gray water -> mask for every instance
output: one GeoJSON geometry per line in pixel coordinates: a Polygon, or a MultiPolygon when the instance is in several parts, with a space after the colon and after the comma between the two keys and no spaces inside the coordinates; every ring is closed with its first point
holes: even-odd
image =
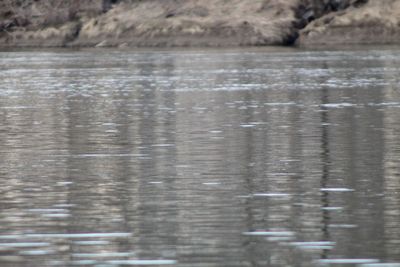
{"type": "Polygon", "coordinates": [[[86,50],[80,51],[7,51],[0,54],[0,266],[85,266],[108,267],[145,265],[215,267],[254,266],[400,266],[400,54],[398,50],[367,49],[340,51],[317,51],[258,49],[237,50],[139,51],[86,50]]]}

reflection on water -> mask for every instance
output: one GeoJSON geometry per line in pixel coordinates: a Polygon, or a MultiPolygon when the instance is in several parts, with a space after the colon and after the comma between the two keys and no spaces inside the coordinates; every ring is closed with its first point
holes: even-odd
{"type": "Polygon", "coordinates": [[[91,50],[70,52],[0,52],[0,266],[108,266],[160,265],[179,266],[313,266],[325,265],[389,266],[375,263],[400,263],[400,102],[399,79],[400,57],[397,51],[308,52],[304,51],[156,51],[120,52],[91,50]]]}

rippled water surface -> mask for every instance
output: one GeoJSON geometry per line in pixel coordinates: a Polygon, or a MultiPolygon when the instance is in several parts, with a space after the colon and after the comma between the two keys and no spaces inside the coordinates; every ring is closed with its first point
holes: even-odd
{"type": "Polygon", "coordinates": [[[253,266],[322,266],[399,267],[400,256],[400,52],[393,50],[316,51],[258,49],[254,50],[152,51],[113,51],[109,50],[0,52],[0,267],[83,266],[110,267],[145,265],[216,267],[253,266]]]}

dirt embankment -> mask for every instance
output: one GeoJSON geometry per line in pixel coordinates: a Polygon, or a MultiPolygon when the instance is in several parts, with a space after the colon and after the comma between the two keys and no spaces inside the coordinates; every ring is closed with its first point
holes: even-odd
{"type": "Polygon", "coordinates": [[[400,40],[398,32],[399,24],[396,12],[400,12],[399,0],[228,0],[66,0],[2,0],[0,4],[0,46],[14,47],[19,46],[49,47],[70,46],[88,46],[134,47],[143,46],[153,47],[184,46],[234,46],[257,45],[289,45],[296,42],[300,45],[352,43],[365,43],[396,42],[400,40]]]}
{"type": "Polygon", "coordinates": [[[396,44],[400,43],[400,0],[360,0],[358,1],[353,1],[352,5],[345,9],[340,11],[327,14],[307,25],[304,29],[300,31],[300,36],[297,42],[300,46],[338,45],[347,44],[396,44]]]}
{"type": "Polygon", "coordinates": [[[82,27],[79,37],[71,44],[84,45],[99,45],[154,46],[228,46],[251,45],[279,45],[293,42],[296,38],[295,24],[297,20],[295,12],[299,3],[299,0],[275,0],[271,1],[259,0],[231,0],[227,1],[219,0],[163,0],[161,1],[146,1],[121,3],[105,14],[85,22],[82,27]]]}

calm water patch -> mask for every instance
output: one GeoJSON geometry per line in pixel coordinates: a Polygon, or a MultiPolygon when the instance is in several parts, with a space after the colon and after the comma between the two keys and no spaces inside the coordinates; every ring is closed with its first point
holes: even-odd
{"type": "Polygon", "coordinates": [[[122,51],[102,50],[16,51],[0,52],[0,267],[47,266],[88,266],[105,267],[159,265],[208,267],[263,266],[333,266],[384,267],[397,266],[400,261],[400,134],[400,54],[398,50],[364,48],[341,51],[314,51],[264,48],[260,49],[204,50],[154,50],[122,51]]]}

